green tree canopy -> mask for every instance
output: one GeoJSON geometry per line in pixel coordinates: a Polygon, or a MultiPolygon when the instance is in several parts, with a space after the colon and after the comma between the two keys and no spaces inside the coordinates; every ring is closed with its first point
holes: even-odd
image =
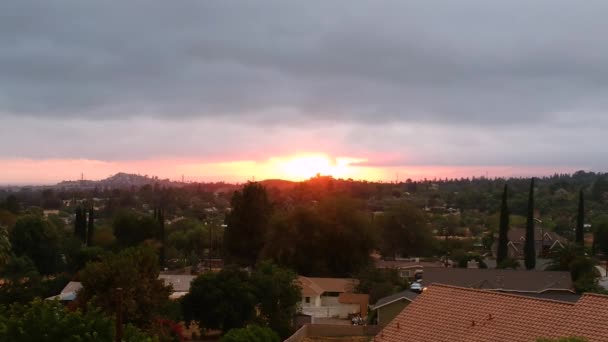
{"type": "Polygon", "coordinates": [[[241,191],[234,192],[231,202],[232,211],[227,215],[226,220],[227,227],[225,231],[224,244],[226,252],[226,259],[230,262],[245,266],[254,266],[264,245],[269,222],[272,214],[272,207],[267,194],[265,187],[258,183],[249,182],[241,191]]]}
{"type": "Polygon", "coordinates": [[[295,273],[287,269],[282,268],[267,261],[258,264],[251,276],[251,280],[258,303],[257,308],[259,312],[258,319],[263,321],[283,338],[287,338],[292,332],[292,319],[296,313],[298,304],[302,299],[301,289],[296,283],[297,277],[295,273]]]}
{"type": "Polygon", "coordinates": [[[508,197],[508,187],[505,183],[502,198],[500,213],[498,245],[497,248],[497,255],[496,257],[497,265],[501,265],[508,257],[508,241],[509,219],[510,214],[508,205],[507,201],[508,197]]]}
{"type": "Polygon", "coordinates": [[[78,302],[82,308],[90,302],[112,315],[116,312],[116,288],[122,288],[122,304],[124,321],[132,323],[138,326],[144,326],[150,323],[152,319],[167,303],[171,288],[164,285],[163,280],[158,279],[159,271],[158,257],[154,251],[149,248],[139,247],[127,249],[117,254],[107,256],[103,261],[90,263],[80,272],[80,279],[84,288],[78,293],[78,302]]]}
{"type": "Polygon", "coordinates": [[[217,273],[204,273],[192,281],[189,293],[182,300],[182,308],[184,316],[187,322],[196,321],[201,328],[212,329],[219,329],[226,331],[235,328],[243,327],[246,323],[251,321],[255,316],[256,297],[254,288],[249,279],[248,273],[235,268],[227,268],[217,273]]]}
{"type": "Polygon", "coordinates": [[[279,342],[280,340],[279,336],[271,329],[266,327],[262,327],[258,325],[248,325],[244,328],[232,329],[225,335],[221,338],[220,342],[279,342]]]}
{"type": "Polygon", "coordinates": [[[431,254],[432,252],[435,239],[427,224],[427,220],[423,212],[407,202],[402,202],[391,207],[380,216],[375,219],[380,232],[380,251],[383,256],[393,258],[397,255],[406,256],[422,256],[431,254]]]}
{"type": "Polygon", "coordinates": [[[374,244],[369,217],[360,207],[359,202],[345,198],[328,198],[313,206],[299,206],[287,213],[279,213],[273,217],[270,231],[266,239],[266,244],[262,254],[263,258],[272,260],[280,265],[296,270],[298,274],[310,276],[348,276],[369,263],[369,256],[374,244]]]}
{"type": "Polygon", "coordinates": [[[13,252],[18,256],[26,256],[32,260],[41,274],[45,275],[56,273],[61,265],[59,249],[59,235],[57,229],[48,222],[42,219],[42,217],[30,215],[19,218],[10,233],[10,240],[13,252]]]}
{"type": "Polygon", "coordinates": [[[120,212],[115,218],[113,222],[113,231],[118,243],[123,246],[135,246],[149,239],[156,239],[160,237],[160,226],[157,221],[152,217],[136,214],[132,212],[120,212]]]}
{"type": "MultiPolygon", "coordinates": [[[[0,306],[0,340],[15,342],[48,342],[63,341],[67,342],[100,341],[114,341],[114,320],[97,310],[90,310],[85,313],[78,311],[69,311],[61,303],[54,301],[36,300],[26,305],[14,304],[10,306],[0,306]]],[[[125,341],[142,342],[151,342],[155,340],[133,327],[127,327],[123,336],[125,341]]]]}

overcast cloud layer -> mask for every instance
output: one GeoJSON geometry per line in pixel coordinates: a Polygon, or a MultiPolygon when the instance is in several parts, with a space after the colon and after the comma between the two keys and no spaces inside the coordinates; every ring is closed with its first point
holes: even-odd
{"type": "Polygon", "coordinates": [[[254,159],[310,151],[369,159],[369,165],[386,166],[423,165],[498,165],[579,167],[601,171],[608,166],[603,140],[608,121],[608,46],[606,42],[608,2],[588,0],[583,2],[547,0],[523,1],[298,1],[37,1],[7,0],[0,3],[0,159],[67,159],[128,160],[178,157],[212,161],[254,159]]]}

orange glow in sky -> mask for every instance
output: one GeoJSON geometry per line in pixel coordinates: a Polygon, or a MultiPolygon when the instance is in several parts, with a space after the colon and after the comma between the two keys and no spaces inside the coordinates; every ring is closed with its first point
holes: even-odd
{"type": "MultiPolygon", "coordinates": [[[[409,178],[414,180],[440,178],[454,178],[480,176],[498,177],[507,176],[551,175],[557,167],[478,166],[420,165],[386,166],[372,166],[361,164],[367,159],[350,157],[333,157],[320,153],[304,153],[286,156],[274,157],[263,160],[242,160],[219,162],[205,162],[193,160],[172,160],[168,159],[125,161],[106,161],[79,159],[54,159],[44,160],[22,159],[0,160],[0,185],[19,184],[54,184],[63,180],[78,180],[83,172],[85,179],[100,180],[119,172],[131,173],[180,180],[183,175],[187,181],[212,182],[222,181],[235,183],[251,180],[278,179],[301,181],[311,178],[318,174],[332,176],[336,178],[375,181],[403,181],[409,178]]],[[[561,172],[575,172],[574,168],[558,168],[561,172]]]]}

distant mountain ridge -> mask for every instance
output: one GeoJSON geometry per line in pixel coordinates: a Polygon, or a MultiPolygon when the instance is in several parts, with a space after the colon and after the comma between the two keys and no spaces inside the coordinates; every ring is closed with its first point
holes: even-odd
{"type": "Polygon", "coordinates": [[[157,177],[142,176],[142,175],[120,172],[105,179],[96,181],[90,180],[63,181],[55,185],[55,187],[62,188],[76,188],[83,189],[104,188],[121,188],[140,187],[146,185],[150,185],[159,184],[159,186],[170,187],[182,187],[185,183],[172,181],[168,179],[160,179],[157,177]]]}
{"type": "MultiPolygon", "coordinates": [[[[104,189],[124,189],[134,187],[141,187],[147,185],[153,185],[157,184],[162,187],[182,187],[188,185],[189,183],[174,181],[167,179],[163,179],[153,176],[134,174],[120,172],[105,179],[95,181],[91,180],[62,181],[52,187],[66,189],[82,189],[82,190],[99,188],[104,189]]],[[[277,179],[260,180],[260,184],[268,188],[278,188],[282,190],[288,188],[292,187],[297,183],[292,181],[277,179]]],[[[233,184],[225,183],[225,187],[232,189],[239,185],[233,184]]]]}

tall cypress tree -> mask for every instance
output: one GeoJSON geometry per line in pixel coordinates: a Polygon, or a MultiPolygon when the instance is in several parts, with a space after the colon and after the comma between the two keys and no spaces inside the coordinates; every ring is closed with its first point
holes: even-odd
{"type": "Polygon", "coordinates": [[[86,243],[87,234],[86,229],[86,211],[80,206],[76,208],[75,212],[74,231],[75,235],[82,243],[86,243]]]}
{"type": "Polygon", "coordinates": [[[524,249],[525,263],[526,269],[530,270],[535,268],[536,261],[535,246],[535,241],[534,206],[534,177],[531,180],[529,196],[528,205],[528,209],[526,225],[526,235],[524,249]]]}
{"type": "Polygon", "coordinates": [[[581,188],[579,195],[578,213],[577,217],[576,236],[576,244],[580,246],[580,247],[584,247],[584,194],[582,189],[581,188]]]}
{"type": "Polygon", "coordinates": [[[508,254],[508,240],[509,218],[509,211],[507,203],[508,189],[507,183],[506,185],[505,183],[502,199],[500,218],[499,235],[497,251],[497,267],[507,258],[508,254]]]}
{"type": "Polygon", "coordinates": [[[165,246],[166,242],[165,233],[164,210],[159,208],[155,211],[160,228],[160,243],[161,243],[159,259],[160,265],[163,266],[165,265],[165,246]]]}
{"type": "Polygon", "coordinates": [[[94,228],[94,219],[95,221],[94,214],[94,208],[92,205],[89,210],[88,222],[87,229],[87,246],[93,246],[94,228]]]}
{"type": "Polygon", "coordinates": [[[74,229],[74,236],[79,237],[80,237],[80,233],[79,231],[80,227],[80,223],[81,209],[82,208],[78,207],[75,210],[74,229]]]}

